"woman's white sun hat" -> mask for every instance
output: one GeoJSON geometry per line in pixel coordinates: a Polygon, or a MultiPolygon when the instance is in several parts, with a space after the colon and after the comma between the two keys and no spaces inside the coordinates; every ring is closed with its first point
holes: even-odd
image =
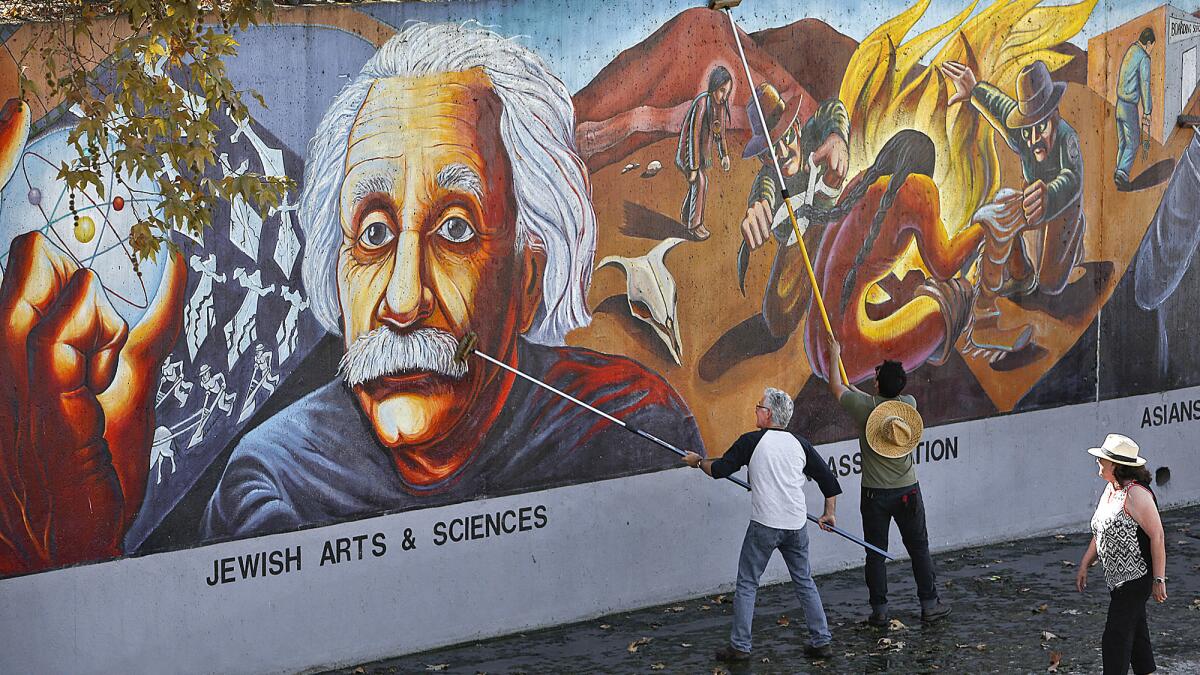
{"type": "Polygon", "coordinates": [[[1109,434],[1101,447],[1088,449],[1088,453],[1094,456],[1127,466],[1143,466],[1146,462],[1145,458],[1139,456],[1140,449],[1137,443],[1122,434],[1109,434]]]}

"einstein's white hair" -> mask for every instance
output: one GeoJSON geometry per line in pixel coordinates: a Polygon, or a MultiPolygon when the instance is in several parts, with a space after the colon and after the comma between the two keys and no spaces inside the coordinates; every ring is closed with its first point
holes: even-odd
{"type": "Polygon", "coordinates": [[[411,23],[381,47],[364,66],[357,78],[341,91],[323,117],[310,144],[298,216],[308,245],[301,270],[313,313],[329,332],[341,333],[336,267],[342,236],[339,204],[350,132],[369,91],[377,80],[393,77],[415,77],[482,68],[502,104],[500,136],[511,166],[516,205],[517,252],[527,249],[543,252],[546,264],[542,280],[542,304],[526,338],[539,344],[562,345],[568,332],[591,322],[584,295],[590,284],[596,241],[596,224],[587,169],[576,151],[573,105],[567,88],[536,54],[515,42],[475,25],[411,23]]]}

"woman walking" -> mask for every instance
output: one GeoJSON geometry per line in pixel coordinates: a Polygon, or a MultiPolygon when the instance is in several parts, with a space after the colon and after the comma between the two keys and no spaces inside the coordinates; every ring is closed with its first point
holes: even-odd
{"type": "Polygon", "coordinates": [[[1086,588],[1089,567],[1099,556],[1111,597],[1102,643],[1104,675],[1125,675],[1131,666],[1136,675],[1156,672],[1148,630],[1146,603],[1151,594],[1160,603],[1167,599],[1165,539],[1155,497],[1149,487],[1151,478],[1136,442],[1122,435],[1110,433],[1101,447],[1088,449],[1088,453],[1097,457],[1099,476],[1108,482],[1091,522],[1093,537],[1080,563],[1076,581],[1080,593],[1086,588]]]}

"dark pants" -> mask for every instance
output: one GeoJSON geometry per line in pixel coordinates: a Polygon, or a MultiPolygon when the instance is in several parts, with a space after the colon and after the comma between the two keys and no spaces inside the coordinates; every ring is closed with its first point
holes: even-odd
{"type": "Polygon", "coordinates": [[[1102,643],[1104,675],[1126,675],[1131,665],[1135,674],[1140,675],[1154,672],[1156,668],[1148,631],[1146,605],[1152,591],[1152,575],[1148,574],[1140,578],[1127,582],[1112,591],[1102,643]]]}
{"type": "MultiPolygon", "coordinates": [[[[938,602],[935,573],[929,549],[924,506],[919,483],[908,487],[889,489],[863,488],[860,505],[865,541],[887,551],[890,522],[894,519],[901,534],[904,545],[910,557],[922,610],[932,609],[938,602]]],[[[870,603],[873,608],[887,608],[887,575],[884,558],[879,554],[868,551],[866,555],[865,576],[869,592],[870,603]]]]}

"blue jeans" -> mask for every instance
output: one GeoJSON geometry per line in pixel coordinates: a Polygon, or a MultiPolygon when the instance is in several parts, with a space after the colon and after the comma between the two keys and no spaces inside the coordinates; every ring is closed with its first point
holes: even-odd
{"type": "Polygon", "coordinates": [[[1115,175],[1128,181],[1137,151],[1141,143],[1141,129],[1138,111],[1138,104],[1118,99],[1115,118],[1118,141],[1118,150],[1115,175]]]}
{"type": "Polygon", "coordinates": [[[751,520],[741,550],[734,602],[734,617],[730,640],[732,647],[745,652],[751,651],[751,632],[758,583],[775,549],[779,550],[790,573],[808,627],[811,645],[818,646],[829,644],[832,638],[817,587],[811,575],[808,558],[808,538],[806,529],[790,530],[774,529],[751,520]]]}

